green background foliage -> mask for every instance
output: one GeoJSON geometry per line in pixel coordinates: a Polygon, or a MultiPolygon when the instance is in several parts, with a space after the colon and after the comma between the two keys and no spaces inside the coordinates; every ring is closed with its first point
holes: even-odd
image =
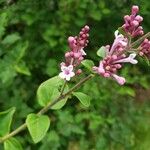
{"type": "MultiPolygon", "coordinates": [[[[90,34],[90,42],[86,50],[88,55],[87,59],[93,59],[96,65],[100,58],[96,56],[96,52],[102,45],[106,45],[112,43],[114,36],[114,31],[123,24],[123,15],[129,14],[132,4],[138,4],[141,10],[140,14],[144,17],[144,21],[143,25],[145,32],[149,31],[150,23],[150,16],[149,12],[150,8],[150,0],[144,0],[81,0],[5,0],[0,0],[0,110],[3,111],[8,109],[13,106],[16,107],[13,123],[12,130],[22,124],[25,120],[27,115],[32,112],[37,112],[41,107],[37,101],[36,92],[40,84],[51,77],[57,75],[60,71],[59,64],[63,59],[65,51],[68,50],[67,39],[69,35],[76,35],[85,24],[89,25],[91,29],[90,34]]],[[[24,131],[15,137],[20,141],[24,150],[150,150],[150,87],[149,83],[150,79],[149,75],[150,69],[144,61],[140,60],[138,65],[126,65],[120,73],[126,77],[127,82],[125,86],[120,86],[112,80],[104,79],[100,77],[96,77],[83,86],[80,90],[92,97],[90,107],[85,107],[73,96],[61,110],[50,110],[48,113],[51,119],[51,126],[45,138],[39,143],[35,145],[28,134],[24,131]]],[[[4,148],[0,144],[0,150],[4,148]]],[[[13,142],[17,143],[15,139],[12,139],[13,142]]],[[[79,80],[74,79],[73,83],[79,80]]]]}

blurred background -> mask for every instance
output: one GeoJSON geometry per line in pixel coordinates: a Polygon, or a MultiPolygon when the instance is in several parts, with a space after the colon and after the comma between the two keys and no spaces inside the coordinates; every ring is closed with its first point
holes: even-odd
{"type": "MultiPolygon", "coordinates": [[[[36,91],[40,83],[56,75],[60,72],[59,65],[63,60],[64,54],[68,49],[67,37],[71,35],[77,35],[82,27],[87,23],[90,27],[90,42],[86,50],[89,59],[93,59],[96,65],[100,59],[96,55],[96,51],[103,45],[112,44],[114,37],[114,31],[123,24],[123,15],[130,14],[131,6],[135,4],[140,6],[140,13],[144,18],[143,25],[145,32],[150,31],[150,0],[70,0],[0,0],[0,112],[14,106],[17,108],[17,113],[15,113],[12,130],[24,122],[27,115],[31,112],[37,112],[40,108],[37,102],[36,95],[36,91]]],[[[21,142],[25,150],[150,150],[150,71],[150,67],[141,59],[137,65],[126,65],[120,74],[126,78],[127,82],[124,86],[120,86],[114,81],[97,77],[87,83],[80,89],[92,97],[90,108],[83,107],[75,98],[68,100],[67,105],[60,110],[47,112],[51,119],[51,126],[45,138],[35,146],[26,131],[25,131],[16,136],[21,142]]],[[[3,148],[0,145],[0,150],[3,148]]]]}

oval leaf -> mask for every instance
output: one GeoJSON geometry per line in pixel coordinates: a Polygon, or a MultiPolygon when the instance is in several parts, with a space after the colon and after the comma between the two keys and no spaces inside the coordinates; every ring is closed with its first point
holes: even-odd
{"type": "Polygon", "coordinates": [[[73,95],[77,97],[82,104],[87,107],[89,107],[91,98],[87,95],[81,92],[73,92],[73,95]]]}
{"type": "Polygon", "coordinates": [[[14,112],[15,112],[15,108],[13,108],[15,107],[11,108],[5,111],[1,112],[0,113],[0,136],[3,136],[9,133],[12,120],[14,112]]]}
{"type": "Polygon", "coordinates": [[[91,71],[93,66],[94,66],[94,62],[91,60],[86,59],[81,62],[84,67],[91,71]]]}
{"type": "Polygon", "coordinates": [[[3,44],[7,45],[12,44],[19,40],[20,38],[20,36],[16,33],[12,33],[14,34],[11,34],[5,37],[3,41],[2,40],[2,44],[3,44]]]}
{"type": "Polygon", "coordinates": [[[50,125],[50,121],[49,117],[44,115],[39,115],[41,116],[34,114],[29,114],[27,117],[26,121],[27,127],[32,138],[35,143],[37,143],[42,140],[48,130],[50,125]]]}
{"type": "MultiPolygon", "coordinates": [[[[50,102],[54,101],[60,94],[61,93],[60,90],[63,85],[65,81],[60,78],[57,76],[55,77],[54,77],[42,83],[39,87],[37,91],[37,95],[38,101],[41,106],[45,106],[50,102]]],[[[68,97],[67,97],[63,99],[53,106],[52,109],[59,109],[64,106],[66,102],[68,97]]],[[[67,91],[68,89],[68,87],[67,84],[64,91],[67,91]]]]}
{"type": "Polygon", "coordinates": [[[18,63],[18,64],[14,66],[14,68],[16,71],[16,72],[26,75],[30,76],[31,74],[28,67],[26,66],[25,62],[22,62],[18,63]]]}
{"type": "Polygon", "coordinates": [[[9,139],[4,142],[4,150],[23,150],[23,149],[19,141],[16,139],[12,137],[12,138],[9,139]]]}
{"type": "Polygon", "coordinates": [[[107,51],[105,47],[103,45],[99,50],[98,48],[97,55],[103,58],[106,56],[106,51],[107,51]]]}

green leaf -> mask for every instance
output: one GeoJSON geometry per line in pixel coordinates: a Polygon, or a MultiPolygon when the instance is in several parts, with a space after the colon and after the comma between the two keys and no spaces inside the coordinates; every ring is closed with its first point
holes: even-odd
{"type": "Polygon", "coordinates": [[[27,117],[26,121],[27,127],[32,138],[35,143],[37,143],[43,139],[46,134],[47,130],[48,131],[50,124],[50,120],[48,116],[44,115],[39,115],[41,116],[34,114],[29,114],[27,117]]]}
{"type": "Polygon", "coordinates": [[[18,64],[14,66],[15,70],[19,73],[30,76],[31,74],[28,68],[24,62],[22,62],[18,63],[18,64]]]}
{"type": "Polygon", "coordinates": [[[143,60],[148,64],[146,65],[150,66],[150,62],[149,58],[145,55],[144,54],[144,59],[143,60]]]}
{"type": "MultiPolygon", "coordinates": [[[[57,99],[61,92],[60,91],[60,90],[63,85],[65,81],[60,78],[61,77],[56,76],[52,78],[51,78],[48,80],[42,83],[39,87],[37,91],[37,95],[38,101],[41,106],[45,106],[50,102],[55,101],[53,100],[57,99]]],[[[52,109],[58,109],[62,108],[65,104],[68,98],[69,97],[67,97],[63,99],[53,106],[52,109]]],[[[64,91],[68,91],[68,87],[67,84],[64,91]]]]}
{"type": "Polygon", "coordinates": [[[12,33],[14,34],[11,34],[5,37],[3,41],[2,40],[2,44],[9,45],[7,44],[12,44],[19,40],[20,38],[20,36],[16,33],[12,33]]]}
{"type": "Polygon", "coordinates": [[[121,87],[118,91],[119,94],[124,95],[131,95],[129,96],[135,97],[135,93],[136,94],[134,89],[126,86],[122,86],[124,87],[121,87]]]}
{"type": "Polygon", "coordinates": [[[89,107],[91,98],[87,95],[81,92],[73,92],[73,95],[77,97],[82,104],[87,107],[89,107]]]}
{"type": "Polygon", "coordinates": [[[4,150],[23,150],[23,149],[19,141],[16,139],[12,137],[12,138],[9,139],[4,142],[4,150]]]}
{"type": "Polygon", "coordinates": [[[99,56],[103,58],[106,56],[106,51],[107,51],[105,47],[103,45],[102,47],[98,49],[97,54],[99,56]]]}
{"type": "Polygon", "coordinates": [[[25,54],[25,52],[27,49],[29,44],[27,40],[26,42],[20,43],[19,43],[15,49],[15,52],[12,53],[12,55],[15,59],[16,57],[16,63],[18,63],[22,58],[25,54]]]}
{"type": "Polygon", "coordinates": [[[0,136],[3,136],[9,133],[12,120],[14,112],[15,112],[15,108],[13,107],[5,111],[1,112],[0,113],[0,136]]]}
{"type": "Polygon", "coordinates": [[[58,63],[56,59],[49,59],[46,66],[46,74],[50,76],[54,76],[54,75],[58,74],[58,68],[55,66],[59,66],[57,65],[58,63]]]}
{"type": "Polygon", "coordinates": [[[94,62],[91,60],[86,59],[81,62],[84,67],[91,71],[93,66],[94,66],[94,62]]]}
{"type": "Polygon", "coordinates": [[[102,19],[102,14],[98,11],[96,9],[92,9],[91,11],[90,9],[90,18],[91,16],[94,20],[99,21],[102,19]]]}
{"type": "Polygon", "coordinates": [[[5,13],[1,13],[0,16],[0,37],[2,37],[3,36],[5,32],[5,28],[7,24],[8,18],[7,13],[3,12],[5,13]]]}

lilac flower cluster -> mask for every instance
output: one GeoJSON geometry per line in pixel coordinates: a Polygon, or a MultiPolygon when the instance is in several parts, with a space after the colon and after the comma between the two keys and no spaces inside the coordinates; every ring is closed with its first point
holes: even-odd
{"type": "MultiPolygon", "coordinates": [[[[127,15],[123,17],[125,22],[121,28],[125,32],[120,32],[123,34],[119,34],[119,30],[115,31],[115,38],[113,43],[114,44],[103,47],[104,53],[103,59],[100,61],[98,66],[94,66],[93,68],[94,72],[103,77],[107,78],[111,78],[115,80],[121,85],[123,85],[126,81],[124,77],[118,75],[118,71],[122,68],[124,63],[126,63],[137,64],[138,62],[135,58],[137,54],[140,56],[145,56],[149,58],[150,58],[150,41],[146,38],[144,39],[144,37],[148,37],[148,36],[143,35],[144,41],[139,43],[140,46],[136,48],[132,45],[135,45],[131,43],[135,37],[140,36],[144,34],[143,28],[140,25],[143,20],[143,18],[139,15],[136,14],[140,11],[138,6],[132,6],[131,15],[127,15]]],[[[58,75],[63,79],[69,81],[75,74],[79,74],[83,71],[80,69],[76,70],[76,68],[81,62],[86,54],[84,50],[88,43],[89,32],[89,28],[87,25],[80,31],[79,36],[72,37],[72,36],[68,38],[68,41],[70,49],[65,55],[65,60],[67,61],[61,63],[61,70],[62,72],[58,75]]]]}
{"type": "Polygon", "coordinates": [[[128,43],[128,39],[123,36],[122,34],[118,34],[118,31],[116,31],[115,34],[115,39],[112,46],[106,46],[105,48],[106,54],[105,58],[101,61],[100,60],[99,65],[98,67],[94,66],[93,69],[95,72],[104,77],[108,78],[110,77],[114,79],[121,85],[123,85],[125,82],[125,78],[122,77],[117,75],[117,71],[122,68],[122,64],[125,63],[129,63],[136,64],[137,62],[138,61],[134,59],[136,55],[137,54],[133,53],[128,56],[125,54],[128,43]]]}
{"type": "MultiPolygon", "coordinates": [[[[59,75],[61,78],[66,80],[69,81],[71,77],[73,77],[75,75],[74,71],[76,70],[74,68],[78,66],[84,58],[84,57],[86,54],[84,50],[84,49],[87,45],[89,41],[88,42],[89,33],[88,35],[89,31],[89,28],[90,30],[89,26],[85,25],[87,26],[84,26],[81,30],[79,34],[79,36],[72,37],[71,35],[68,39],[68,41],[70,49],[67,53],[66,51],[65,58],[66,62],[64,63],[63,61],[61,64],[61,71],[62,71],[59,75]]],[[[76,71],[76,75],[77,74],[79,74],[81,73],[81,69],[80,69],[76,71]]]]}
{"type": "Polygon", "coordinates": [[[127,34],[128,34],[132,37],[135,37],[139,35],[143,35],[144,34],[142,26],[140,26],[140,24],[143,20],[143,18],[139,15],[136,14],[139,12],[139,7],[137,6],[133,6],[132,9],[130,17],[129,15],[124,16],[124,18],[125,24],[122,26],[127,34]]]}

